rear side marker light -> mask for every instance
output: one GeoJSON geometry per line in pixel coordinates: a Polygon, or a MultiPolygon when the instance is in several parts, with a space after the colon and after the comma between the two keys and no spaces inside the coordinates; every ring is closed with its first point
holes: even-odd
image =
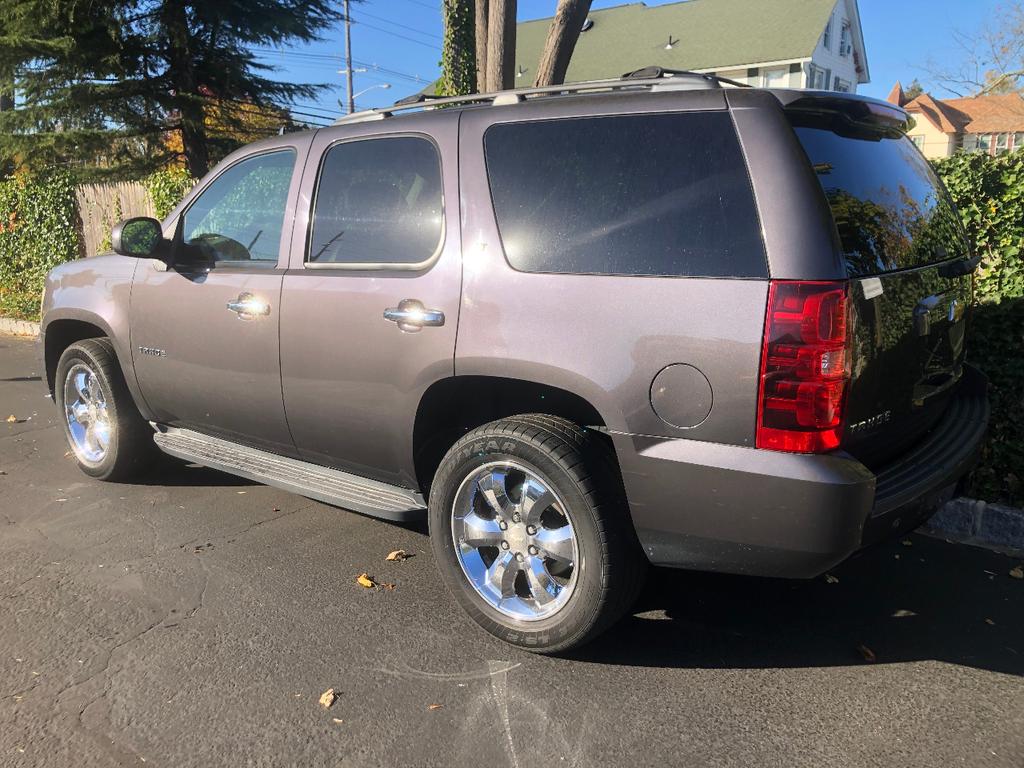
{"type": "Polygon", "coordinates": [[[782,451],[812,453],[829,451],[839,447],[844,419],[845,398],[850,376],[850,329],[848,292],[846,282],[771,281],[769,290],[760,373],[756,447],[782,451]]]}

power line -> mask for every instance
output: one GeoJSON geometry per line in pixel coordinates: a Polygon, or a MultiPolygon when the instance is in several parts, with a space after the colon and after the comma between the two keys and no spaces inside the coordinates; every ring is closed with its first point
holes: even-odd
{"type": "Polygon", "coordinates": [[[363,22],[359,22],[353,19],[353,22],[360,25],[392,36],[398,38],[436,50],[440,51],[441,50],[440,46],[435,45],[428,43],[379,27],[363,22]]]}
{"type": "MultiPolygon", "coordinates": [[[[433,33],[423,31],[413,27],[392,21],[384,17],[379,16],[360,10],[358,14],[360,16],[364,16],[381,21],[394,26],[414,32],[414,33],[434,38],[442,41],[442,37],[433,33]]],[[[358,17],[353,15],[353,22],[358,24],[358,17]]]]}
{"type": "Polygon", "coordinates": [[[424,2],[421,0],[408,0],[406,1],[431,10],[437,11],[440,9],[435,5],[424,2]]]}

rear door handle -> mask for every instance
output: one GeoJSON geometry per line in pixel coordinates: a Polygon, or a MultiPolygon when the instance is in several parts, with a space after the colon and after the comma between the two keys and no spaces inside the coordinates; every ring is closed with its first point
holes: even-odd
{"type": "Polygon", "coordinates": [[[402,299],[397,307],[385,309],[383,315],[384,319],[397,323],[399,329],[405,332],[417,332],[428,326],[433,327],[444,326],[445,316],[443,312],[439,310],[426,308],[418,299],[402,299]]]}
{"type": "Polygon", "coordinates": [[[251,293],[243,292],[235,299],[227,302],[226,307],[229,310],[237,313],[240,319],[251,318],[259,316],[268,316],[270,313],[270,305],[266,302],[258,298],[251,293]]]}

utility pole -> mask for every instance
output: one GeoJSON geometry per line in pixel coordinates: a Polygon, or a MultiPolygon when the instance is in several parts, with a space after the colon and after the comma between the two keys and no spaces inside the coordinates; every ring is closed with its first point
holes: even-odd
{"type": "Polygon", "coordinates": [[[345,44],[345,60],[347,84],[347,110],[349,114],[354,113],[353,80],[353,71],[351,53],[351,22],[349,12],[349,0],[344,0],[345,44]]]}

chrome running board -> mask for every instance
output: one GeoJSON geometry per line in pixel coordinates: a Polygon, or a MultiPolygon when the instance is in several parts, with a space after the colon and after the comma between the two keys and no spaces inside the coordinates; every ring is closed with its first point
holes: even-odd
{"type": "Polygon", "coordinates": [[[372,480],[338,470],[278,455],[186,429],[156,425],[155,443],[166,454],[324,502],[375,517],[402,522],[421,520],[426,504],[421,494],[412,490],[372,480]]]}

